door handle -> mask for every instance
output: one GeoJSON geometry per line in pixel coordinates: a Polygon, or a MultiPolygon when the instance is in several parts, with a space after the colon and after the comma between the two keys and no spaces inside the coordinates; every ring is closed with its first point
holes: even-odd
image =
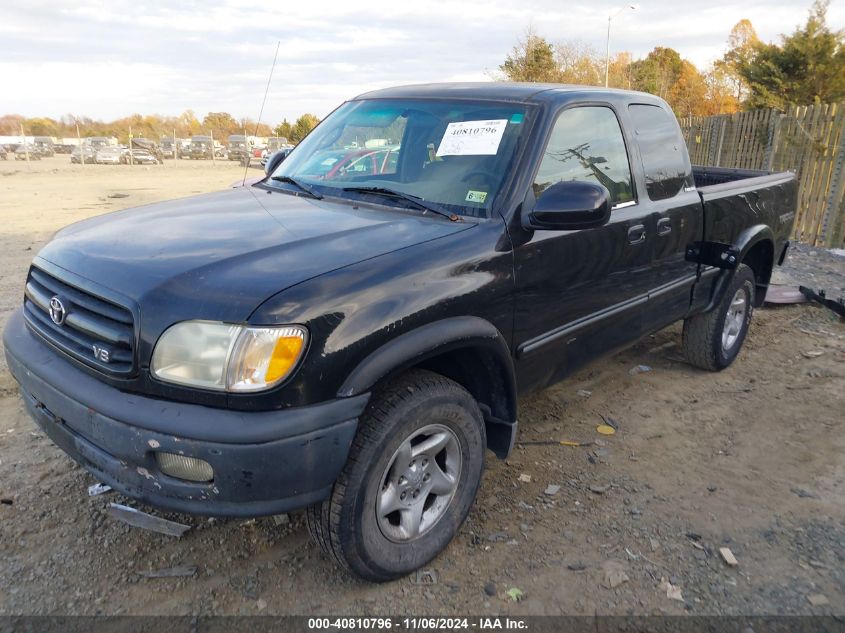
{"type": "Polygon", "coordinates": [[[667,235],[672,232],[671,222],[671,218],[665,217],[659,220],[657,224],[657,236],[663,236],[667,235]]]}
{"type": "Polygon", "coordinates": [[[646,230],[644,225],[640,224],[631,227],[628,231],[628,244],[633,245],[639,244],[644,242],[646,238],[646,230]]]}

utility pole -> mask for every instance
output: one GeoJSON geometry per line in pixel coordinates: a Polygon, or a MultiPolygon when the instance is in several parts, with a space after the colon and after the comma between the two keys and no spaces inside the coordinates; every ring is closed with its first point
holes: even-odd
{"type": "Polygon", "coordinates": [[[626,10],[626,9],[635,10],[639,9],[640,4],[632,4],[618,10],[608,16],[606,43],[605,83],[603,84],[608,88],[609,80],[610,43],[610,38],[611,24],[612,20],[626,10]]]}
{"type": "Polygon", "coordinates": [[[80,165],[84,170],[84,149],[82,145],[81,140],[80,131],[78,123],[78,118],[75,122],[78,143],[77,147],[80,153],[80,165]]]}
{"type": "Polygon", "coordinates": [[[28,169],[31,169],[29,152],[28,147],[25,136],[23,123],[21,123],[20,128],[22,140],[25,151],[26,158],[27,164],[28,169]]]}
{"type": "Polygon", "coordinates": [[[213,132],[213,128],[210,132],[211,143],[212,163],[216,165],[215,156],[215,150],[213,132]]]}
{"type": "Polygon", "coordinates": [[[131,126],[130,124],[129,129],[129,160],[130,166],[134,166],[134,159],[132,151],[133,149],[132,138],[133,138],[131,126]]]}

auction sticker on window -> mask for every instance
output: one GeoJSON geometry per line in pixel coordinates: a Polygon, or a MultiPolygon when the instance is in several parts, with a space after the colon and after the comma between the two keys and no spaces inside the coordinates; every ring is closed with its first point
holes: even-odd
{"type": "Polygon", "coordinates": [[[465,155],[492,155],[496,154],[507,124],[507,119],[496,120],[466,121],[449,123],[437,151],[436,156],[465,155]]]}

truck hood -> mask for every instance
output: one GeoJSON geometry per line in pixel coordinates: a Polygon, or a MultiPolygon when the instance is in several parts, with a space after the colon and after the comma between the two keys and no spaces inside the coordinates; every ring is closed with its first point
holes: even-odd
{"type": "Polygon", "coordinates": [[[140,207],[85,220],[59,231],[38,257],[136,302],[147,325],[161,320],[160,326],[186,319],[244,321],[267,298],[291,286],[324,273],[415,244],[439,238],[472,227],[472,222],[453,223],[441,218],[415,215],[413,211],[320,201],[250,186],[140,207]]]}

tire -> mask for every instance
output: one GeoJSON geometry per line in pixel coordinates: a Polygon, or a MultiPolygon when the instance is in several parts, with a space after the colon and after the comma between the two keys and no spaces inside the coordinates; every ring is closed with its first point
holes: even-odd
{"type": "Polygon", "coordinates": [[[306,515],[310,535],[323,551],[340,566],[360,578],[374,582],[383,582],[404,576],[425,565],[447,547],[466,518],[476,496],[484,466],[486,439],[483,417],[474,398],[457,383],[438,374],[422,370],[412,370],[374,395],[361,418],[347,461],[327,500],[308,509],[306,515]],[[424,446],[439,446],[425,452],[424,446]]]}
{"type": "Polygon", "coordinates": [[[740,264],[731,283],[719,304],[708,312],[692,316],[684,321],[682,340],[683,351],[687,362],[697,367],[712,371],[719,371],[726,368],[734,361],[742,347],[751,321],[755,299],[755,277],[751,268],[744,264],[740,264]]]}

